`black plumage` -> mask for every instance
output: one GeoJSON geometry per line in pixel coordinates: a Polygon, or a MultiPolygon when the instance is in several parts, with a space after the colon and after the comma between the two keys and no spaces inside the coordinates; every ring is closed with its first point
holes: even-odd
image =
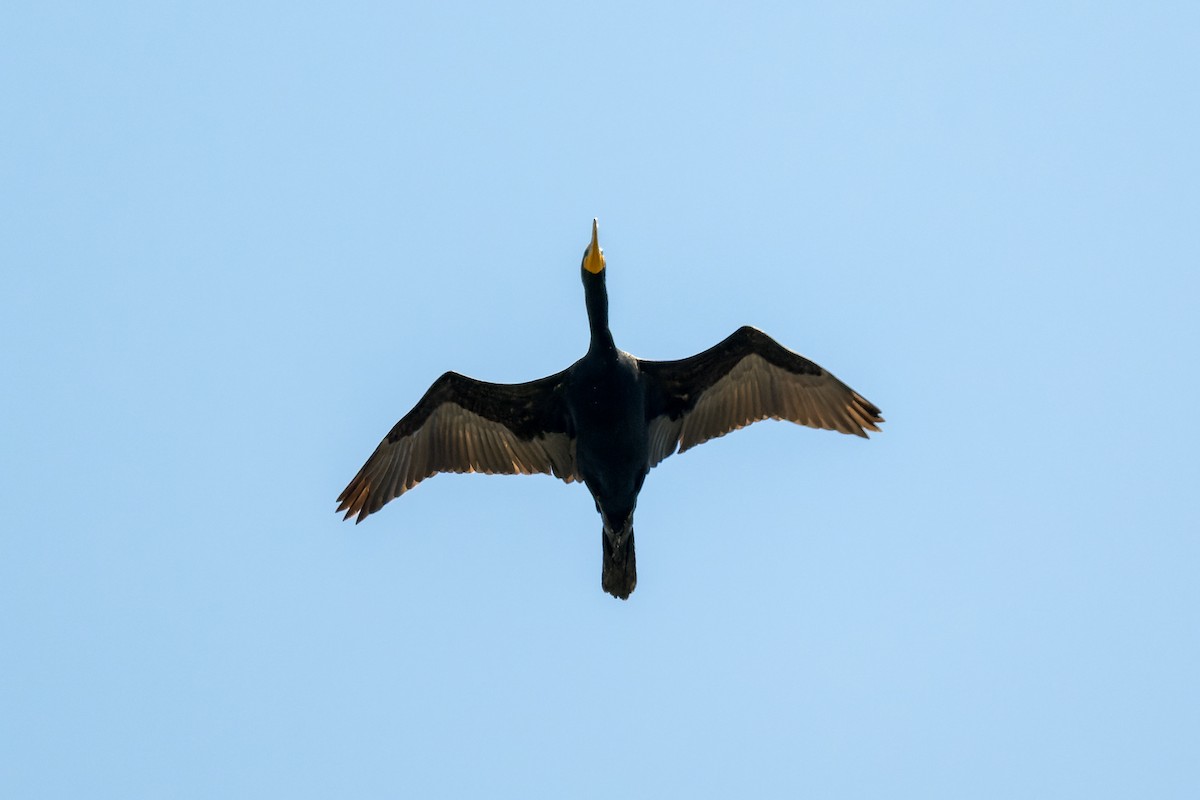
{"type": "Polygon", "coordinates": [[[413,409],[395,425],[339,497],[338,511],[359,521],[426,478],[440,472],[503,474],[547,473],[568,482],[581,481],[589,488],[602,519],[602,589],[617,597],[627,598],[637,583],[632,519],[638,495],[648,470],[667,457],[762,419],[774,418],[865,437],[883,421],[879,409],[815,363],[787,349],[756,328],[745,326],[709,350],[678,361],[642,361],[616,348],[609,328],[604,255],[599,245],[596,221],[581,267],[592,339],[587,354],[565,371],[523,384],[488,384],[450,371],[437,380],[413,409]]]}

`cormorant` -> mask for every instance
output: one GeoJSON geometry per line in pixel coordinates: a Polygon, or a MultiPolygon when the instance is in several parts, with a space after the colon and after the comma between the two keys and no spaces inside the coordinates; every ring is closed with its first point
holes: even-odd
{"type": "Polygon", "coordinates": [[[717,345],[695,356],[675,361],[641,360],[617,348],[609,328],[604,255],[598,241],[597,220],[580,266],[592,339],[587,353],[567,370],[521,385],[486,383],[450,371],[440,377],[413,408],[391,430],[338,498],[338,511],[359,521],[436,473],[550,474],[567,482],[582,481],[590,491],[602,520],[602,589],[625,600],[636,586],[633,514],[647,472],[675,451],[681,452],[764,418],[782,419],[808,426],[866,437],[882,420],[879,409],[817,364],[785,348],[756,328],[744,326],[717,345]]]}

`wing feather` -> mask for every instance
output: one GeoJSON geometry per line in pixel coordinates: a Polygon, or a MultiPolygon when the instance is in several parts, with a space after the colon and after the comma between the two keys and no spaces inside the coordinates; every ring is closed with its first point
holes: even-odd
{"type": "Polygon", "coordinates": [[[676,451],[680,452],[763,419],[787,420],[807,426],[866,437],[868,431],[879,431],[878,423],[883,422],[879,409],[819,365],[783,347],[760,330],[746,326],[704,353],[676,361],[639,361],[639,367],[649,382],[650,463],[652,467],[676,451]]]}
{"type": "Polygon", "coordinates": [[[434,383],[416,406],[395,425],[338,498],[338,511],[359,522],[424,479],[441,472],[500,474],[549,474],[568,482],[576,480],[573,436],[561,392],[565,372],[523,384],[486,383],[449,371],[434,383]]]}

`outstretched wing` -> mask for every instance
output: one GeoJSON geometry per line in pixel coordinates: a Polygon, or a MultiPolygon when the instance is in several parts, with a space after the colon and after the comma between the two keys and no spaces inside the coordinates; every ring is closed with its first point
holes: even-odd
{"type": "Polygon", "coordinates": [[[879,409],[815,363],[787,349],[756,328],[744,326],[717,345],[697,355],[676,361],[639,361],[639,367],[648,380],[648,412],[650,427],[650,466],[655,465],[665,458],[765,418],[788,420],[803,425],[867,437],[866,430],[878,431],[877,423],[883,422],[879,409]]]}
{"type": "Polygon", "coordinates": [[[345,520],[357,515],[357,523],[422,480],[440,472],[502,474],[548,473],[567,482],[575,481],[574,441],[560,388],[566,372],[523,384],[494,384],[480,381],[449,371],[434,382],[416,406],[395,425],[338,498],[338,512],[345,512],[345,520]]]}

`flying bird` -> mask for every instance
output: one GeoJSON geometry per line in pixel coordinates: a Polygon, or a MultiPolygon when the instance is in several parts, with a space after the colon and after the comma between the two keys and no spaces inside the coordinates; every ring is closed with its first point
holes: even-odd
{"type": "Polygon", "coordinates": [[[564,371],[525,384],[486,383],[451,371],[436,380],[414,408],[393,427],[338,498],[338,511],[359,522],[427,478],[439,473],[550,474],[566,482],[582,481],[591,493],[602,520],[602,590],[626,600],[637,585],[633,514],[647,472],[667,457],[766,418],[865,437],[883,421],[878,408],[820,366],[781,345],[760,330],[746,325],[707,351],[676,361],[641,360],[617,348],[609,328],[605,256],[599,245],[597,220],[593,220],[591,240],[582,257],[581,272],[590,329],[588,353],[564,371]]]}

